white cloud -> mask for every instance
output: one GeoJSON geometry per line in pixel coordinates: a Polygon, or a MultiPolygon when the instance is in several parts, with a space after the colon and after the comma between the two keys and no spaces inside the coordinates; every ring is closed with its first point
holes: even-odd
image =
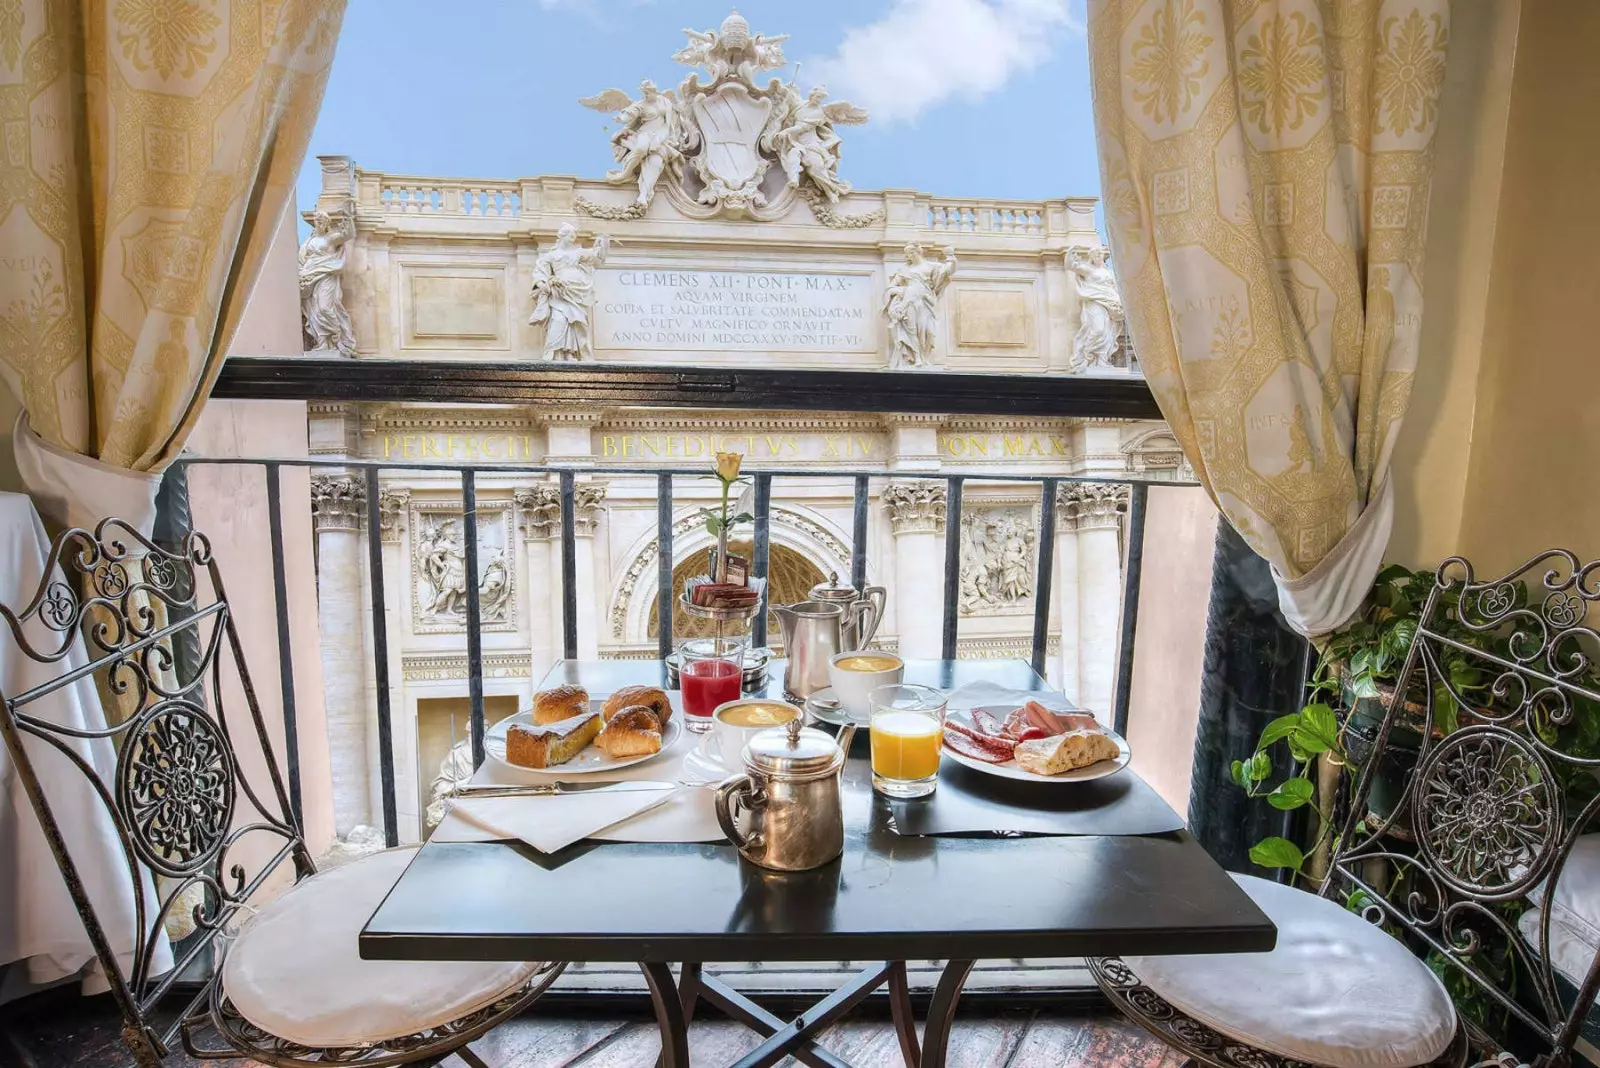
{"type": "Polygon", "coordinates": [[[999,89],[1014,75],[1031,70],[1049,58],[1064,32],[1083,33],[1082,22],[1071,12],[1071,0],[893,0],[893,7],[878,21],[848,29],[835,54],[822,59],[808,59],[803,66],[805,81],[827,84],[833,97],[846,99],[867,109],[875,122],[890,123],[914,120],[922,111],[956,96],[975,100],[999,89]]]}

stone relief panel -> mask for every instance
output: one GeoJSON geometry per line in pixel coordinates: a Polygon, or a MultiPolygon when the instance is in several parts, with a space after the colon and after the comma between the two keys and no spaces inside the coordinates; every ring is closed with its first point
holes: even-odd
{"type": "Polygon", "coordinates": [[[509,350],[511,341],[507,301],[507,268],[504,264],[436,263],[400,262],[401,342],[406,349],[450,349],[509,350]]]}
{"type": "Polygon", "coordinates": [[[975,505],[964,510],[961,519],[961,557],[959,599],[961,614],[968,616],[1007,614],[1018,611],[1031,611],[1036,576],[1038,515],[1036,505],[975,505]]]}
{"type": "MultiPolygon", "coordinates": [[[[466,625],[467,570],[462,516],[459,504],[448,502],[424,502],[412,504],[410,524],[412,535],[411,572],[413,630],[418,634],[464,632],[466,625]]],[[[481,618],[484,631],[506,631],[515,630],[515,574],[512,531],[513,509],[509,502],[480,502],[478,509],[478,588],[481,618]]]]}

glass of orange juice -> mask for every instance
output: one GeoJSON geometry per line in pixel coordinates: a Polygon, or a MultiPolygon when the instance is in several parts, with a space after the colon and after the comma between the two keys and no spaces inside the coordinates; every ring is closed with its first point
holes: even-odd
{"type": "Polygon", "coordinates": [[[930,795],[936,789],[946,705],[946,696],[938,689],[914,684],[892,684],[876,688],[869,693],[870,717],[869,721],[873,787],[890,798],[915,798],[930,795]]]}

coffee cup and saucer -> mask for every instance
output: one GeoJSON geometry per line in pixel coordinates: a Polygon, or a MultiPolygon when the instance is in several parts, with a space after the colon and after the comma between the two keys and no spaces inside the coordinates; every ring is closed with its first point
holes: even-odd
{"type": "Polygon", "coordinates": [[[835,654],[830,658],[829,671],[831,685],[813,693],[806,703],[806,710],[814,719],[837,725],[867,726],[870,718],[869,694],[877,687],[901,683],[904,675],[904,661],[895,654],[877,651],[851,651],[835,654]]]}
{"type": "Polygon", "coordinates": [[[719,779],[744,771],[742,756],[745,746],[754,735],[762,731],[784,726],[796,718],[803,718],[805,714],[799,707],[776,699],[757,697],[745,697],[719,705],[713,711],[709,730],[701,739],[699,745],[684,758],[685,769],[703,778],[719,779]]]}

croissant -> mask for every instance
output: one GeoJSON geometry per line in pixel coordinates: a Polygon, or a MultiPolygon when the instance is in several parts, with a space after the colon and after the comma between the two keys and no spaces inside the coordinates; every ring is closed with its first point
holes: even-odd
{"type": "Polygon", "coordinates": [[[579,715],[589,710],[589,696],[584,687],[568,684],[535,693],[532,719],[535,724],[549,724],[579,715]]]}
{"type": "Polygon", "coordinates": [[[667,693],[658,688],[639,685],[625,687],[614,692],[606,701],[602,710],[603,717],[608,721],[622,710],[636,706],[647,707],[654,715],[663,729],[673,713],[667,693]]]}
{"type": "Polygon", "coordinates": [[[663,744],[660,722],[648,707],[631,705],[613,715],[593,743],[614,758],[622,758],[649,755],[659,752],[663,744]]]}

